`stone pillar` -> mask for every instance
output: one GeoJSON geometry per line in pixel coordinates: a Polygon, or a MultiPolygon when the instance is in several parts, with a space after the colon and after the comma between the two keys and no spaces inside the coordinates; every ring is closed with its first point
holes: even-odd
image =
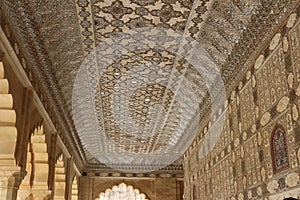
{"type": "Polygon", "coordinates": [[[62,154],[57,161],[56,165],[55,166],[55,182],[54,199],[58,200],[63,199],[61,200],[65,200],[66,182],[65,168],[64,163],[64,162],[62,154]]]}
{"type": "Polygon", "coordinates": [[[21,172],[19,167],[16,164],[15,156],[14,156],[17,138],[17,130],[15,126],[16,120],[16,113],[13,107],[13,98],[11,94],[9,94],[9,84],[8,80],[4,78],[4,67],[2,62],[0,62],[0,148],[0,200],[16,200],[19,187],[20,184],[27,172],[21,172]]]}
{"type": "Polygon", "coordinates": [[[19,186],[26,174],[26,172],[20,172],[18,168],[16,166],[14,170],[10,167],[5,170],[5,168],[4,167],[0,167],[0,199],[3,200],[16,200],[17,198],[17,194],[19,187],[19,186]]]}
{"type": "Polygon", "coordinates": [[[78,188],[77,177],[75,176],[72,183],[72,195],[71,200],[78,200],[78,188]]]}
{"type": "Polygon", "coordinates": [[[31,138],[32,148],[32,154],[34,158],[34,177],[33,181],[32,190],[37,199],[42,199],[46,197],[47,195],[51,194],[51,192],[48,188],[48,174],[49,170],[48,157],[47,146],[44,131],[43,126],[39,126],[41,127],[36,128],[31,138]]]}

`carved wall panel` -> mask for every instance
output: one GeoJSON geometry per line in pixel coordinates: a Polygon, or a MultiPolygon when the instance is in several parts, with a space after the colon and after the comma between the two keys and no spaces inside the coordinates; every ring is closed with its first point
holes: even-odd
{"type": "Polygon", "coordinates": [[[299,39],[300,31],[300,24],[299,21],[291,31],[289,35],[290,44],[291,48],[291,57],[294,69],[295,74],[298,81],[299,83],[300,79],[300,37],[299,39]]]}
{"type": "Polygon", "coordinates": [[[243,131],[252,125],[255,121],[255,107],[253,95],[253,91],[251,82],[248,82],[248,84],[244,86],[243,90],[241,92],[240,90],[239,99],[239,105],[241,109],[241,115],[242,131],[243,131]]]}
{"type": "MultiPolygon", "coordinates": [[[[296,195],[295,191],[300,189],[299,178],[299,158],[300,153],[299,118],[300,87],[297,80],[300,68],[300,49],[300,25],[299,14],[292,13],[287,22],[283,24],[261,53],[253,62],[245,76],[228,98],[228,105],[227,114],[221,135],[216,145],[208,155],[197,162],[198,176],[196,181],[199,192],[198,196],[200,200],[221,199],[231,200],[236,199],[256,199],[265,198],[278,199],[275,194],[291,190],[291,195],[296,195]],[[287,155],[281,152],[279,156],[274,154],[274,147],[282,144],[288,151],[287,155]],[[281,133],[280,130],[285,130],[285,141],[280,137],[275,136],[275,142],[272,143],[272,132],[281,133]],[[277,169],[274,170],[272,155],[277,161],[277,169]],[[273,129],[277,124],[281,124],[281,129],[273,129]],[[295,79],[298,84],[293,84],[295,79]]],[[[189,177],[185,176],[185,194],[192,194],[193,185],[188,181],[189,177]]],[[[185,155],[185,164],[190,158],[191,152],[198,148],[198,145],[193,145],[185,155]]],[[[204,134],[210,126],[205,126],[197,141],[200,146],[204,134]]],[[[189,168],[185,165],[185,175],[189,174],[189,168]]],[[[186,195],[188,200],[192,199],[192,195],[186,195]]]]}
{"type": "Polygon", "coordinates": [[[258,103],[260,110],[260,114],[262,114],[270,108],[276,102],[288,91],[287,89],[286,76],[286,72],[284,64],[284,58],[283,49],[281,45],[279,45],[272,55],[267,59],[261,68],[257,71],[256,75],[257,85],[257,95],[259,100],[258,103]]]}

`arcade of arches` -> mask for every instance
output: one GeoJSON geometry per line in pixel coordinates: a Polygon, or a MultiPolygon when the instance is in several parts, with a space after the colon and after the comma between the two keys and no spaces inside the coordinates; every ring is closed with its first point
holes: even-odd
{"type": "MultiPolygon", "coordinates": [[[[76,1],[16,0],[0,0],[0,200],[62,199],[69,200],[232,200],[262,199],[267,200],[280,200],[290,197],[300,199],[300,0],[252,0],[246,1],[226,0],[204,1],[190,0],[140,0],[95,1],[81,0],[76,1]],[[123,30],[115,27],[129,27],[136,23],[139,26],[147,23],[178,30],[187,27],[188,32],[208,51],[214,61],[220,67],[226,90],[226,102],[218,113],[226,117],[219,137],[211,151],[202,157],[201,151],[205,136],[210,133],[209,129],[218,126],[219,115],[209,119],[205,114],[200,123],[199,130],[183,156],[165,168],[150,172],[123,172],[106,166],[88,153],[87,146],[93,144],[72,132],[72,123],[69,119],[68,111],[72,102],[68,97],[70,88],[69,82],[73,82],[77,65],[86,54],[94,40],[106,38],[106,33],[123,30]],[[89,27],[90,15],[93,11],[94,28],[89,27]],[[62,29],[71,29],[70,35],[61,35],[62,29]],[[68,17],[58,20],[61,12],[69,13],[68,17]],[[187,15],[195,9],[199,18],[187,15]],[[132,19],[135,15],[140,16],[137,23],[132,19]],[[56,11],[51,14],[49,6],[55,7],[56,11]],[[260,14],[267,9],[265,17],[259,18],[260,14]],[[80,49],[75,41],[83,41],[80,49]],[[60,45],[65,45],[64,50],[59,51],[60,45]],[[246,25],[242,29],[237,23],[246,25]],[[243,32],[238,29],[248,30],[243,32]]],[[[115,131],[111,126],[108,131],[115,131]]]]}

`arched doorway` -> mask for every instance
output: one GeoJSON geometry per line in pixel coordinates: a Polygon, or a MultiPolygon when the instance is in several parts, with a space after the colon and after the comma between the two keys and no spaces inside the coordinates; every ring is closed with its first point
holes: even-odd
{"type": "Polygon", "coordinates": [[[151,200],[147,198],[145,194],[141,193],[140,192],[138,189],[136,189],[129,185],[128,187],[125,183],[121,183],[121,184],[113,186],[112,188],[104,190],[106,191],[101,193],[100,193],[98,198],[95,199],[98,200],[151,200]]]}

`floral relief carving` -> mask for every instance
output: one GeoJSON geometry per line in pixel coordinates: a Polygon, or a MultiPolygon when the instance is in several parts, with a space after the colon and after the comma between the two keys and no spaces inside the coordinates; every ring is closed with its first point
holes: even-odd
{"type": "Polygon", "coordinates": [[[285,181],[287,185],[287,186],[292,187],[296,186],[299,180],[299,175],[295,172],[288,174],[285,180],[285,181]]]}
{"type": "Polygon", "coordinates": [[[267,190],[271,193],[275,193],[278,189],[279,188],[279,184],[278,184],[277,180],[273,180],[269,182],[267,186],[267,190]]]}

